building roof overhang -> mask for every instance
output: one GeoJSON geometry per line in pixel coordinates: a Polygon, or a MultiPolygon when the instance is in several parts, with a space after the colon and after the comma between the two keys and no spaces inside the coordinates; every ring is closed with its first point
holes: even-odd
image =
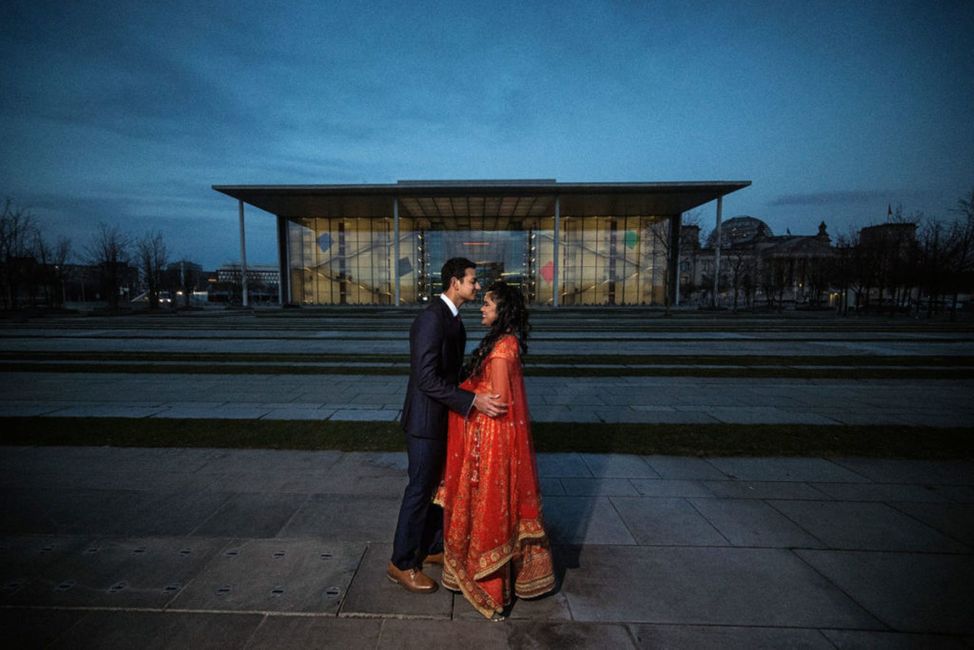
{"type": "Polygon", "coordinates": [[[400,216],[443,221],[461,218],[485,218],[506,219],[553,216],[558,198],[560,214],[565,217],[606,216],[669,216],[678,215],[750,185],[750,181],[561,183],[554,180],[534,180],[460,181],[401,181],[393,184],[316,185],[213,185],[214,190],[278,216],[289,217],[392,217],[394,199],[398,199],[400,216]]]}

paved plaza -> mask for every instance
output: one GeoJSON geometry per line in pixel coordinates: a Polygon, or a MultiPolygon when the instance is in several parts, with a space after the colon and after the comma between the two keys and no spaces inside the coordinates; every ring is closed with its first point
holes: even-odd
{"type": "Polygon", "coordinates": [[[443,590],[431,595],[410,595],[383,577],[405,474],[405,454],[182,449],[42,448],[0,448],[4,502],[0,563],[0,611],[6,638],[19,647],[277,647],[623,647],[728,648],[963,647],[974,639],[974,464],[965,462],[841,459],[640,457],[620,455],[540,454],[539,459],[546,520],[557,558],[558,590],[544,599],[515,602],[506,623],[486,622],[460,597],[443,590]]]}
{"type": "MultiPolygon", "coordinates": [[[[16,647],[101,648],[407,648],[460,647],[683,648],[961,648],[974,646],[974,462],[847,458],[749,458],[544,454],[538,457],[546,521],[555,552],[558,586],[554,594],[536,601],[516,601],[505,623],[486,622],[461,598],[443,590],[431,595],[410,595],[383,577],[407,468],[404,453],[87,447],[0,447],[3,516],[0,534],[0,612],[5,639],[16,647]]],[[[971,427],[974,379],[938,377],[936,368],[954,372],[974,356],[974,337],[968,328],[841,324],[831,329],[811,322],[740,322],[610,323],[595,316],[542,314],[530,352],[569,359],[562,376],[529,376],[527,386],[534,421],[708,424],[908,425],[919,427],[971,427]],[[705,357],[769,358],[792,376],[707,376],[705,357]],[[861,368],[903,366],[891,377],[795,377],[793,357],[861,368]],[[653,374],[669,357],[694,369],[688,377],[653,374]],[[599,365],[604,354],[643,355],[651,364],[599,365]],[[911,368],[936,369],[919,378],[911,368]]],[[[200,319],[102,319],[0,324],[0,417],[67,417],[394,421],[402,403],[405,375],[374,373],[360,354],[405,354],[408,314],[386,318],[282,319],[213,315],[200,319]],[[260,355],[340,355],[308,373],[260,370],[260,355]],[[234,372],[241,355],[250,355],[247,372],[234,372]],[[345,365],[343,373],[329,374],[329,364],[345,365]],[[102,365],[128,363],[125,373],[102,365]]]]}

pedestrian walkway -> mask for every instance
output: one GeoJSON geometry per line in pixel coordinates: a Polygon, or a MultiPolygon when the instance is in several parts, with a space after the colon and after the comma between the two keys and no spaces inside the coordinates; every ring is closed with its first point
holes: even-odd
{"type": "MultiPolygon", "coordinates": [[[[544,422],[679,424],[770,424],[849,425],[872,424],[948,427],[969,427],[974,421],[974,405],[968,397],[974,393],[974,380],[828,379],[709,377],[528,377],[525,382],[533,421],[544,422]]],[[[175,374],[0,372],[0,417],[90,417],[397,421],[407,382],[407,376],[175,374]]]]}
{"type": "Polygon", "coordinates": [[[964,647],[974,639],[974,463],[861,459],[723,458],[566,454],[539,455],[546,521],[557,558],[558,591],[540,600],[515,602],[505,623],[486,622],[461,598],[443,590],[431,595],[412,595],[383,578],[405,473],[405,454],[200,449],[48,448],[0,447],[0,477],[4,502],[0,547],[0,612],[5,640],[14,647],[186,648],[614,647],[739,648],[772,647],[964,647]]]}

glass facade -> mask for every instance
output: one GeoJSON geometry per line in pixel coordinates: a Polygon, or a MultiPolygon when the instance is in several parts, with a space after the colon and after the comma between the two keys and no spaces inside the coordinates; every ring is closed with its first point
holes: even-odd
{"type": "MultiPolygon", "coordinates": [[[[439,270],[448,257],[463,256],[477,262],[479,278],[484,289],[496,278],[520,286],[532,305],[552,305],[554,301],[554,217],[429,219],[403,215],[399,221],[399,257],[396,261],[393,217],[364,218],[318,217],[288,218],[287,227],[291,302],[309,305],[395,305],[395,281],[398,274],[401,304],[424,303],[440,292],[439,270]]],[[[666,285],[669,218],[646,216],[562,216],[560,217],[559,250],[559,303],[563,305],[663,305],[666,285]]]]}

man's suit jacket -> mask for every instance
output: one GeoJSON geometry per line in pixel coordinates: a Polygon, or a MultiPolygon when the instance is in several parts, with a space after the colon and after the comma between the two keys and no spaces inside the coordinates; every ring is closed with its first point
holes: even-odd
{"type": "Polygon", "coordinates": [[[449,409],[465,415],[471,409],[475,395],[470,392],[458,388],[466,341],[466,333],[460,318],[454,316],[441,297],[437,297],[415,319],[410,330],[410,373],[401,421],[401,425],[408,435],[423,438],[445,439],[446,435],[449,409]]]}

